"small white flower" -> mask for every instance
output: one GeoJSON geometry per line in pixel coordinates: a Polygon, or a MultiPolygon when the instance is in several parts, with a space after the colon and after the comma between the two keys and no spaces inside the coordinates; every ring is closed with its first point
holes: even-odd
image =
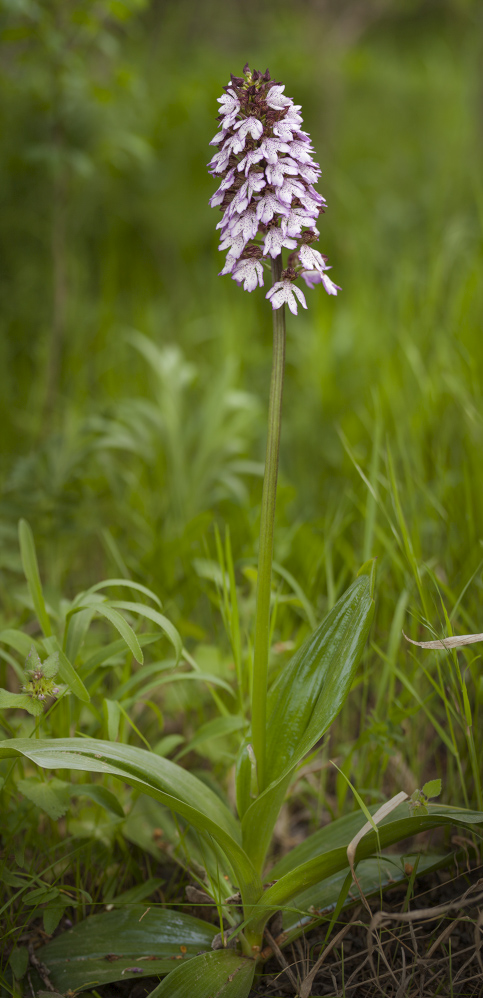
{"type": "Polygon", "coordinates": [[[291,156],[300,163],[305,164],[312,164],[312,157],[313,149],[310,143],[305,142],[298,140],[293,140],[288,143],[288,150],[291,156]]]}
{"type": "Polygon", "coordinates": [[[261,191],[266,185],[266,181],[263,173],[249,173],[245,182],[233,199],[231,206],[232,210],[239,213],[245,210],[252,198],[253,194],[261,191]]]}
{"type": "Polygon", "coordinates": [[[301,181],[288,177],[283,179],[283,183],[278,189],[277,194],[281,201],[290,206],[293,197],[299,197],[301,201],[305,193],[305,188],[301,181]]]}
{"type": "Polygon", "coordinates": [[[240,110],[240,102],[233,90],[228,90],[228,93],[217,99],[221,106],[220,109],[220,114],[224,116],[223,127],[225,130],[235,123],[238,114],[240,110]]]}
{"type": "Polygon", "coordinates": [[[251,292],[258,286],[263,287],[263,268],[260,262],[254,259],[245,259],[240,261],[232,275],[233,279],[239,284],[243,283],[244,290],[251,292]]]}
{"type": "Polygon", "coordinates": [[[257,233],[259,224],[255,207],[244,212],[240,217],[233,222],[231,229],[233,236],[238,236],[239,233],[247,240],[254,239],[257,233]]]}
{"type": "Polygon", "coordinates": [[[228,134],[226,130],[222,130],[214,136],[214,138],[210,141],[209,145],[218,145],[222,143],[228,134]]]}
{"type": "Polygon", "coordinates": [[[247,175],[252,165],[253,165],[260,161],[263,157],[263,153],[259,147],[249,151],[248,152],[238,165],[238,171],[245,170],[245,175],[247,175]]]}
{"type": "Polygon", "coordinates": [[[269,164],[276,164],[278,160],[278,154],[283,152],[284,153],[289,152],[289,145],[278,138],[270,137],[266,137],[262,142],[260,149],[263,156],[269,164]]]}
{"type": "Polygon", "coordinates": [[[321,253],[308,245],[305,244],[301,246],[298,254],[300,261],[306,270],[310,271],[314,270],[323,271],[327,269],[327,266],[321,253]]]}
{"type": "Polygon", "coordinates": [[[268,180],[273,186],[280,187],[284,184],[285,174],[296,176],[298,172],[298,167],[296,163],[288,157],[284,157],[275,161],[275,164],[268,163],[265,172],[268,180]]]}
{"type": "Polygon", "coordinates": [[[241,232],[234,236],[230,231],[222,240],[219,245],[219,251],[228,250],[228,255],[237,260],[241,255],[249,238],[244,236],[241,232]]]}
{"type": "Polygon", "coordinates": [[[269,90],[266,99],[268,106],[276,110],[281,110],[293,104],[292,100],[284,95],[283,92],[285,88],[285,85],[274,85],[269,90]]]}
{"type": "Polygon", "coordinates": [[[267,233],[264,242],[264,256],[269,254],[272,258],[276,258],[281,252],[283,247],[290,249],[295,249],[297,245],[295,240],[287,237],[280,228],[273,227],[267,233]]]}
{"type": "Polygon", "coordinates": [[[286,216],[287,217],[282,217],[282,227],[290,237],[297,237],[300,235],[303,226],[312,226],[314,221],[314,215],[304,209],[299,207],[295,207],[290,209],[286,216]]]}
{"type": "Polygon", "coordinates": [[[318,167],[314,164],[300,164],[298,170],[299,175],[304,179],[310,184],[316,183],[320,177],[321,173],[320,167],[318,167]]]}
{"type": "Polygon", "coordinates": [[[283,215],[288,214],[288,209],[286,205],[283,205],[274,193],[269,191],[257,202],[257,217],[264,225],[271,221],[275,214],[283,215]]]}
{"type": "Polygon", "coordinates": [[[249,132],[254,140],[258,140],[263,134],[263,123],[253,116],[246,118],[241,121],[236,122],[234,128],[238,131],[238,135],[244,140],[249,132]]]}
{"type": "Polygon", "coordinates": [[[276,283],[267,293],[265,297],[270,300],[274,310],[280,308],[286,303],[293,315],[296,315],[298,310],[297,303],[295,296],[299,299],[300,304],[305,308],[307,307],[304,295],[300,288],[287,279],[276,283]]]}

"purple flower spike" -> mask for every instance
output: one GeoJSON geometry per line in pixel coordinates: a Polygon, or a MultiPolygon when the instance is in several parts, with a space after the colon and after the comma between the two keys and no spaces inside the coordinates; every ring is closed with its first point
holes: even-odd
{"type": "Polygon", "coordinates": [[[265,295],[275,310],[287,304],[293,314],[297,314],[297,300],[306,309],[305,295],[294,282],[301,277],[309,288],[321,283],[329,295],[336,295],[340,288],[329,278],[326,258],[311,245],[318,239],[317,219],[325,209],[326,201],[314,188],[321,173],[319,165],[314,160],[310,136],[302,128],[301,108],[284,94],[285,85],[271,81],[269,73],[251,72],[247,64],[243,77],[232,77],[219,102],[219,130],[210,144],[218,147],[208,167],[221,185],[209,201],[212,206],[219,206],[224,215],[217,226],[221,236],[219,249],[228,253],[221,275],[229,275],[248,292],[263,286],[263,268],[271,270],[271,260],[280,257],[284,248],[290,252],[282,278],[265,295]]]}

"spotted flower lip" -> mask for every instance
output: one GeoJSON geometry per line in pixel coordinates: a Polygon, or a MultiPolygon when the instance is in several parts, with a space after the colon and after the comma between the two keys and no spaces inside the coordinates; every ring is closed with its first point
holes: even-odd
{"type": "Polygon", "coordinates": [[[280,257],[284,250],[289,252],[288,265],[280,280],[265,294],[275,310],[287,304],[293,314],[297,314],[298,302],[306,309],[305,296],[295,282],[301,278],[309,289],[320,283],[329,295],[336,295],[340,289],[328,276],[326,258],[312,245],[318,238],[317,220],[326,207],[326,200],[315,188],[321,173],[320,166],[313,158],[314,151],[309,134],[302,127],[301,107],[285,94],[285,85],[271,80],[269,72],[252,72],[246,64],[242,77],[232,76],[219,100],[219,129],[209,145],[217,147],[207,168],[219,181],[219,187],[210,199],[211,206],[220,208],[223,214],[217,227],[220,231],[219,250],[228,252],[220,275],[229,275],[248,292],[263,286],[263,270],[271,267],[271,261],[280,257]]]}
{"type": "Polygon", "coordinates": [[[266,298],[270,300],[274,310],[286,303],[292,313],[296,315],[298,310],[296,298],[298,298],[304,309],[307,308],[305,297],[301,289],[289,280],[286,279],[275,283],[266,295],[266,298]]]}

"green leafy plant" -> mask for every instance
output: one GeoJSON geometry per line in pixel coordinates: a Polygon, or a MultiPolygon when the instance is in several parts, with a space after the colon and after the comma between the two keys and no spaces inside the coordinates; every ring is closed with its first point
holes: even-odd
{"type": "MultiPolygon", "coordinates": [[[[283,275],[280,251],[272,260],[274,320],[274,342],[267,449],[262,504],[253,660],[238,653],[234,573],[228,564],[225,611],[235,637],[236,699],[243,712],[249,701],[249,724],[223,716],[223,729],[240,738],[236,769],[236,814],[206,782],[156,752],[116,740],[118,715],[106,699],[107,737],[71,737],[68,717],[65,737],[21,737],[7,738],[0,742],[0,759],[30,762],[43,769],[96,774],[125,783],[180,817],[181,829],[196,832],[197,848],[195,899],[218,909],[221,932],[189,916],[162,910],[145,916],[145,908],[91,916],[38,951],[55,988],[84,990],[98,983],[154,973],[165,976],[150,998],[179,996],[245,998],[271,950],[263,941],[268,921],[281,910],[284,920],[277,944],[284,945],[329,912],[335,917],[347,899],[356,867],[358,889],[368,893],[405,875],[402,857],[381,854],[381,850],[424,830],[451,824],[476,824],[483,821],[483,812],[431,805],[427,799],[438,794],[438,787],[425,785],[408,807],[404,793],[377,809],[339,819],[314,834],[275,865],[269,850],[278,814],[304,759],[316,750],[349,695],[374,615],[375,562],[365,562],[358,576],[274,679],[269,676],[273,541],[285,349],[284,302],[295,305],[290,286],[301,271],[296,259],[283,275]]],[[[155,595],[131,580],[109,580],[79,595],[59,616],[61,638],[55,635],[41,585],[31,533],[26,523],[20,525],[21,552],[30,595],[43,635],[36,646],[42,672],[40,652],[58,656],[58,669],[69,690],[82,702],[89,702],[89,691],[75,667],[85,635],[96,614],[116,628],[129,653],[143,663],[142,638],[120,611],[155,622],[173,645],[177,661],[183,653],[180,638],[170,622],[157,611],[139,602],[105,599],[98,591],[108,584],[131,587],[156,600],[155,595]]],[[[61,807],[65,786],[50,780],[50,808],[61,807]]],[[[31,639],[17,630],[2,640],[19,651],[31,639]]],[[[25,953],[17,951],[11,963],[14,977],[25,972],[25,953]]],[[[34,799],[39,787],[24,782],[21,787],[34,799]]],[[[326,268],[315,255],[314,273],[323,276],[326,268]]],[[[263,254],[255,252],[243,259],[258,262],[263,254]]],[[[198,671],[194,678],[217,684],[198,671]]],[[[244,265],[245,281],[252,270],[244,265]]]]}

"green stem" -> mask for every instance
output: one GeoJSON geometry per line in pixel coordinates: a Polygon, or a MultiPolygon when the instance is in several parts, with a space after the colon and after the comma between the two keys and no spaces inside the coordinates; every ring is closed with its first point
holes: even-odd
{"type": "MultiPolygon", "coordinates": [[[[252,741],[257,764],[258,786],[260,793],[265,785],[265,751],[267,680],[269,647],[270,607],[274,525],[279,457],[282,400],[285,356],[285,305],[273,311],[273,355],[269,404],[267,445],[261,511],[254,650],[252,697],[252,741]]],[[[282,259],[281,255],[272,261],[272,284],[281,279],[282,259]]]]}

